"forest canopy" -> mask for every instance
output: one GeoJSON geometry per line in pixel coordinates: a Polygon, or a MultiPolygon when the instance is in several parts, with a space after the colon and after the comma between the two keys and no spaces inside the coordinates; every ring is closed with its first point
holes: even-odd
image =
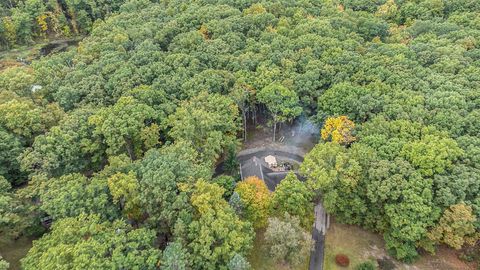
{"type": "MultiPolygon", "coordinates": [[[[39,38],[88,34],[76,49],[40,58],[29,65],[4,69],[0,74],[0,218],[1,231],[15,236],[39,232],[40,219],[52,218],[53,226],[38,240],[22,262],[24,269],[35,269],[36,262],[51,270],[64,263],[66,254],[46,260],[64,245],[83,255],[90,244],[100,253],[89,264],[110,269],[127,265],[148,269],[227,269],[227,265],[244,263],[252,244],[255,228],[267,226],[269,215],[282,225],[283,210],[294,216],[295,228],[306,222],[314,201],[321,197],[327,211],[344,223],[355,224],[382,234],[389,252],[398,259],[413,262],[422,248],[433,253],[437,245],[444,244],[459,249],[478,240],[480,219],[480,2],[473,0],[406,0],[236,1],[232,0],[166,1],[133,0],[123,1],[73,1],[7,0],[0,3],[0,44],[6,48],[32,43],[39,38]],[[214,165],[238,147],[248,120],[258,112],[264,112],[274,126],[304,116],[322,127],[322,139],[306,157],[300,169],[306,181],[300,182],[291,175],[278,194],[262,202],[262,209],[241,205],[266,199],[245,184],[235,191],[231,180],[214,178],[214,165]],[[297,198],[294,205],[283,201],[286,195],[297,198]],[[278,204],[275,212],[268,208],[268,204],[278,204]],[[102,251],[116,247],[113,253],[102,251]],[[33,92],[32,85],[42,86],[33,92]]],[[[87,262],[80,258],[69,262],[70,269],[80,268],[87,262]]]]}

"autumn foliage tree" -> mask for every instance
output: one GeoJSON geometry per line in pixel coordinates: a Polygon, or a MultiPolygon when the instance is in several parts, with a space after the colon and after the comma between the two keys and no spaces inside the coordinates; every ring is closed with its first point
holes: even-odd
{"type": "Polygon", "coordinates": [[[445,210],[439,222],[428,234],[428,238],[438,243],[443,243],[453,248],[458,249],[462,248],[466,244],[473,244],[480,238],[476,230],[474,224],[477,218],[472,212],[472,207],[463,203],[459,203],[451,206],[445,210]]]}
{"type": "Polygon", "coordinates": [[[247,178],[243,181],[238,183],[235,191],[240,197],[243,207],[243,209],[246,219],[253,223],[254,227],[259,228],[266,226],[267,219],[269,214],[269,209],[271,201],[271,196],[270,192],[265,184],[263,180],[262,180],[257,177],[252,176],[247,178]]]}
{"type": "Polygon", "coordinates": [[[330,140],[340,144],[349,144],[355,141],[356,137],[352,135],[355,125],[353,121],[349,120],[347,116],[341,116],[337,117],[328,117],[321,131],[321,136],[324,141],[330,140]]]}

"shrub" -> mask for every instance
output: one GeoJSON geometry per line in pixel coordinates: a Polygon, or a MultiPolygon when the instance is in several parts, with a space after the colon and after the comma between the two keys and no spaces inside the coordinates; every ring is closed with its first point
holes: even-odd
{"type": "Polygon", "coordinates": [[[337,254],[335,258],[336,264],[340,266],[345,267],[349,266],[350,261],[349,260],[348,256],[347,256],[343,254],[337,254]]]}
{"type": "Polygon", "coordinates": [[[361,263],[358,265],[357,265],[355,269],[358,270],[373,270],[377,269],[376,264],[374,262],[370,261],[366,261],[366,262],[361,263]]]}

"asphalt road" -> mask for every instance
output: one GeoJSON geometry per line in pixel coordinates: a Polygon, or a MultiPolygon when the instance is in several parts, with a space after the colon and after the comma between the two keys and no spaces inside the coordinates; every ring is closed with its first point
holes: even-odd
{"type": "Polygon", "coordinates": [[[311,253],[309,270],[323,270],[324,251],[325,235],[327,228],[327,224],[328,216],[322,204],[318,203],[315,207],[315,222],[312,231],[312,238],[314,241],[314,248],[311,253]]]}
{"type": "Polygon", "coordinates": [[[323,270],[324,250],[325,237],[323,233],[318,230],[317,228],[313,227],[312,234],[312,236],[315,242],[314,247],[314,248],[311,253],[309,270],[323,270]]]}

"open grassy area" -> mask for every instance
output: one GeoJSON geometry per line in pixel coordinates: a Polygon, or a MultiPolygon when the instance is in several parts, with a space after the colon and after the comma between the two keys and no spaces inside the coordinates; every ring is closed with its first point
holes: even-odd
{"type": "Polygon", "coordinates": [[[13,270],[21,269],[20,266],[20,259],[25,256],[32,245],[32,239],[26,237],[22,237],[17,240],[7,239],[3,237],[0,237],[0,253],[5,260],[10,263],[10,269],[13,270]]]}
{"type": "Polygon", "coordinates": [[[340,224],[332,222],[329,230],[326,235],[324,270],[336,270],[355,269],[356,265],[367,260],[373,260],[380,261],[382,265],[379,269],[384,270],[402,269],[405,270],[464,270],[477,269],[474,264],[468,264],[458,259],[454,250],[444,247],[440,247],[435,255],[424,254],[419,260],[412,264],[404,264],[388,256],[385,247],[383,239],[380,235],[364,230],[357,226],[340,224]],[[350,260],[350,266],[346,268],[337,266],[335,262],[335,255],[344,254],[348,256],[350,260]]]}
{"type": "Polygon", "coordinates": [[[292,268],[286,265],[277,264],[272,260],[270,255],[269,255],[267,247],[264,241],[264,231],[259,229],[256,233],[256,237],[254,241],[254,245],[248,257],[248,259],[252,267],[252,269],[257,270],[308,270],[309,266],[309,259],[308,255],[304,260],[301,260],[305,262],[301,267],[292,268]]]}

